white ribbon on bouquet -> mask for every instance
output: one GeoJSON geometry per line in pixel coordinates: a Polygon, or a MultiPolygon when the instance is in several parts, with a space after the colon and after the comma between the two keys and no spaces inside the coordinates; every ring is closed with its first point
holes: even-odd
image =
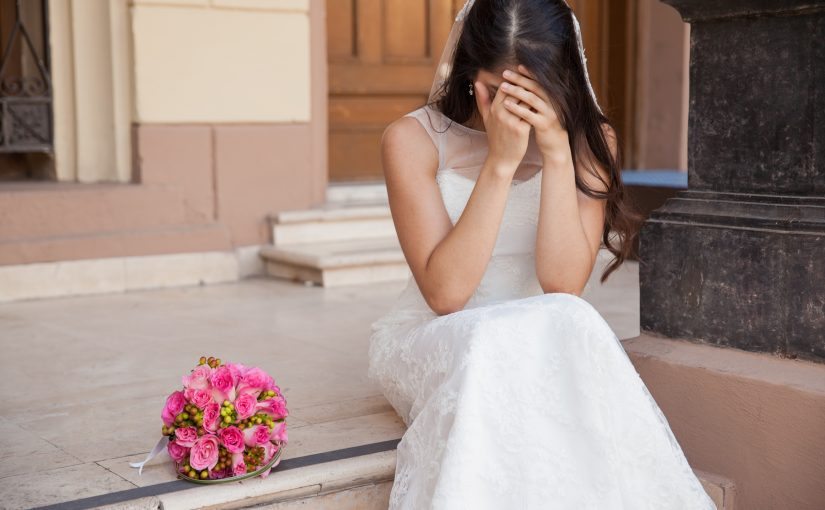
{"type": "Polygon", "coordinates": [[[158,454],[167,447],[169,440],[169,436],[162,436],[155,446],[148,454],[146,458],[141,462],[129,462],[130,466],[134,468],[139,468],[139,475],[141,475],[143,467],[158,454]]]}

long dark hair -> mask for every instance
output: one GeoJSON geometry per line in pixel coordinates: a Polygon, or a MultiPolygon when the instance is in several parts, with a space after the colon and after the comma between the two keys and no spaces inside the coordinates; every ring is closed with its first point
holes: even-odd
{"type": "Polygon", "coordinates": [[[602,242],[615,257],[600,276],[601,283],[632,254],[641,217],[627,201],[621,179],[621,147],[617,140],[617,155],[613,156],[604,131],[605,125],[610,126],[609,120],[599,109],[589,92],[584,66],[578,47],[572,11],[563,0],[476,0],[466,15],[462,32],[456,46],[451,70],[431,105],[455,122],[464,123],[477,114],[475,99],[466,92],[480,69],[493,70],[509,65],[522,64],[533,73],[540,84],[548,93],[562,125],[567,130],[576,173],[575,179],[576,187],[589,197],[607,200],[602,242]],[[607,192],[588,187],[579,174],[579,168],[595,161],[607,170],[610,182],[606,183],[592,167],[588,170],[606,186],[607,192]]]}

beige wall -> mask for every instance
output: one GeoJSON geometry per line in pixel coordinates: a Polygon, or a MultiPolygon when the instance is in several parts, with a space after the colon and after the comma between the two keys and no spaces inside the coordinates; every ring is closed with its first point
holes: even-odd
{"type": "Polygon", "coordinates": [[[131,123],[306,123],[311,121],[312,86],[311,71],[310,0],[73,0],[50,0],[50,38],[53,66],[56,176],[61,181],[98,182],[130,182],[132,175],[131,123]]]}
{"type": "Polygon", "coordinates": [[[265,1],[235,0],[133,0],[132,19],[135,87],[134,120],[139,123],[161,123],[310,122],[310,21],[308,0],[265,1]]]}
{"type": "Polygon", "coordinates": [[[638,7],[637,59],[635,128],[636,136],[633,165],[637,168],[687,170],[687,132],[689,48],[689,24],[683,22],[676,10],[658,0],[640,0],[638,7]]]}

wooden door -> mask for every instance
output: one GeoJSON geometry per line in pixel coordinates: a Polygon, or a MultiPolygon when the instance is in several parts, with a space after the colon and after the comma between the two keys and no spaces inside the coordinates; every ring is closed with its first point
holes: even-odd
{"type": "MultiPolygon", "coordinates": [[[[329,76],[329,154],[330,182],[380,180],[382,176],[380,165],[380,137],[387,123],[426,103],[436,65],[457,12],[464,5],[464,0],[327,0],[327,17],[329,76]]],[[[633,123],[632,87],[635,68],[633,37],[634,4],[639,0],[570,0],[580,20],[591,80],[602,107],[614,122],[622,140],[627,161],[632,147],[633,123]]]]}
{"type": "Polygon", "coordinates": [[[329,75],[329,163],[331,181],[377,180],[382,178],[380,163],[380,137],[387,124],[426,102],[437,63],[458,9],[463,5],[463,0],[327,0],[327,20],[329,75]]]}

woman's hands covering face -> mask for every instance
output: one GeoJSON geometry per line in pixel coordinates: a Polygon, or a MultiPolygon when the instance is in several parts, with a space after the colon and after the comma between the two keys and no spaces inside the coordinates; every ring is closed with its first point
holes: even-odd
{"type": "Polygon", "coordinates": [[[536,141],[540,150],[545,157],[564,155],[563,151],[569,150],[569,143],[567,133],[561,124],[547,92],[541,86],[536,80],[534,75],[525,67],[519,63],[517,73],[506,69],[502,75],[504,79],[499,88],[499,93],[504,92],[509,96],[510,102],[506,99],[502,101],[503,108],[535,129],[536,141]]]}
{"type": "Polygon", "coordinates": [[[492,99],[486,85],[479,81],[474,81],[474,86],[476,102],[484,124],[488,140],[488,159],[493,162],[492,168],[506,178],[511,179],[526,153],[531,125],[505,105],[505,101],[514,102],[518,101],[500,87],[492,99]]]}

